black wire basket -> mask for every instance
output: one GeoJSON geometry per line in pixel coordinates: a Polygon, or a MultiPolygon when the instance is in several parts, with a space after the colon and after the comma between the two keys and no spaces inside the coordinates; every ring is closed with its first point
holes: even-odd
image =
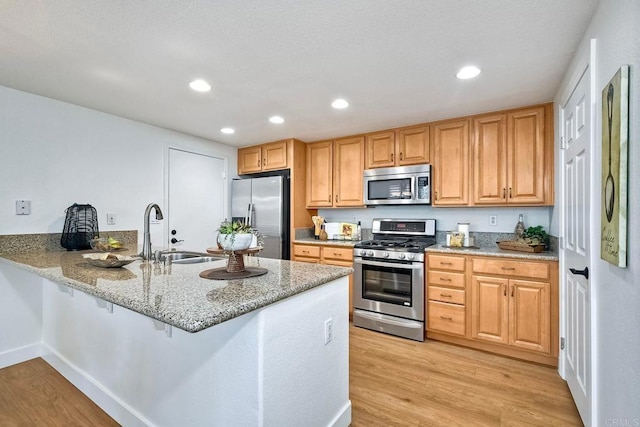
{"type": "Polygon", "coordinates": [[[91,249],[90,243],[92,239],[99,237],[97,213],[96,209],[89,204],[77,204],[75,203],[66,209],[66,217],[61,239],[61,245],[68,250],[74,250],[91,249]]]}

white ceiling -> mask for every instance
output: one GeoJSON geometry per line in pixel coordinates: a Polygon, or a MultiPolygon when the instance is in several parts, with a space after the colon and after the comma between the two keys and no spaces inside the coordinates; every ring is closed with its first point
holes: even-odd
{"type": "Polygon", "coordinates": [[[551,101],[599,0],[176,0],[0,0],[0,85],[6,86],[232,145],[242,146],[291,137],[310,141],[481,112],[551,101]],[[468,81],[456,80],[455,72],[466,64],[475,64],[484,71],[478,78],[468,81]],[[214,90],[204,94],[191,91],[187,84],[196,77],[209,81],[214,90]],[[346,110],[332,110],[329,102],[338,97],[345,97],[352,105],[346,110]],[[268,118],[276,114],[286,118],[283,125],[270,124],[268,118]],[[221,127],[236,128],[235,135],[220,134],[221,127]]]}

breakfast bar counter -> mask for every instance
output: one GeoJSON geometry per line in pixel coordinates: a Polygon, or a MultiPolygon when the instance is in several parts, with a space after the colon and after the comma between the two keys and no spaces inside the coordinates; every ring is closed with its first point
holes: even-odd
{"type": "Polygon", "coordinates": [[[159,264],[137,261],[120,268],[100,268],[89,265],[80,252],[53,251],[0,253],[0,368],[39,357],[45,360],[121,425],[132,426],[210,426],[214,425],[271,426],[348,426],[351,421],[348,366],[348,308],[350,268],[249,257],[244,264],[268,269],[267,273],[258,277],[229,280],[208,280],[198,276],[202,271],[225,266],[226,260],[189,264],[159,264]]]}

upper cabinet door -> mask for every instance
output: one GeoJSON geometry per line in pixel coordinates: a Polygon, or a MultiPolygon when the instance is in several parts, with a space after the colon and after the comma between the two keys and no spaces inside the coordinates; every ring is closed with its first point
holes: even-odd
{"type": "Polygon", "coordinates": [[[319,207],[333,207],[333,141],[322,141],[306,145],[306,204],[308,208],[319,207]]]}
{"type": "Polygon", "coordinates": [[[262,145],[262,170],[265,171],[282,169],[286,169],[288,167],[287,160],[287,140],[262,145]]]}
{"type": "Polygon", "coordinates": [[[391,167],[395,166],[395,155],[394,151],[395,147],[395,131],[384,131],[386,132],[381,132],[369,134],[366,137],[366,169],[370,169],[384,167],[391,167]]]}
{"type": "Polygon", "coordinates": [[[238,158],[238,175],[260,172],[262,169],[262,152],[260,146],[250,146],[252,147],[239,148],[237,152],[238,158]]]}
{"type": "Polygon", "coordinates": [[[432,174],[433,182],[433,205],[443,206],[448,205],[468,205],[469,201],[468,193],[469,173],[469,120],[458,120],[454,121],[441,122],[432,126],[432,130],[434,146],[434,169],[432,174]]]}
{"type": "Polygon", "coordinates": [[[418,126],[420,127],[405,128],[398,130],[396,154],[398,165],[404,165],[425,164],[430,162],[429,150],[430,146],[429,141],[429,126],[418,126]]]}
{"type": "Polygon", "coordinates": [[[364,143],[365,139],[363,136],[339,139],[334,141],[334,206],[338,207],[357,206],[363,206],[363,180],[364,158],[364,143]]]}
{"type": "Polygon", "coordinates": [[[519,111],[508,114],[508,156],[507,163],[509,167],[508,173],[509,179],[507,193],[508,203],[519,204],[545,204],[545,172],[553,173],[550,166],[545,165],[546,146],[545,141],[545,107],[538,107],[519,111]]]}
{"type": "Polygon", "coordinates": [[[473,125],[474,132],[473,145],[473,154],[472,159],[474,175],[472,191],[473,204],[502,204],[507,203],[507,140],[506,129],[507,117],[504,113],[499,115],[475,118],[473,125]]]}

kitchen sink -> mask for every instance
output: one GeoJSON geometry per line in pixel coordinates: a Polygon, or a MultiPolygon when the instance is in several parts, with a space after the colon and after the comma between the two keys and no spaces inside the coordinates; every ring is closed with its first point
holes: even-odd
{"type": "Polygon", "coordinates": [[[208,256],[190,257],[172,260],[172,263],[177,264],[191,264],[209,262],[222,260],[226,259],[222,257],[207,255],[208,256]]]}
{"type": "Polygon", "coordinates": [[[196,252],[190,251],[172,251],[166,252],[159,253],[159,262],[170,263],[188,264],[208,262],[217,260],[225,258],[218,256],[213,256],[207,253],[196,252]]]}

